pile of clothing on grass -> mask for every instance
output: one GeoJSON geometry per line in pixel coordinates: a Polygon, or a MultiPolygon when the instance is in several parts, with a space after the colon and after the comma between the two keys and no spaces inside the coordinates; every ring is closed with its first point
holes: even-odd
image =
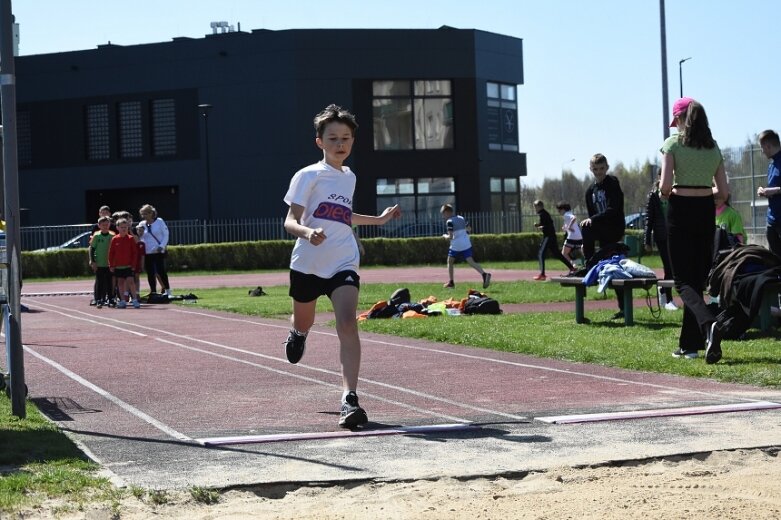
{"type": "Polygon", "coordinates": [[[451,298],[441,302],[434,296],[430,296],[417,302],[412,302],[410,293],[407,288],[400,288],[395,291],[387,301],[380,301],[374,304],[369,310],[362,313],[357,317],[359,321],[382,318],[426,318],[432,316],[455,316],[463,314],[498,314],[502,312],[498,302],[484,293],[470,289],[465,298],[458,300],[451,298]]]}

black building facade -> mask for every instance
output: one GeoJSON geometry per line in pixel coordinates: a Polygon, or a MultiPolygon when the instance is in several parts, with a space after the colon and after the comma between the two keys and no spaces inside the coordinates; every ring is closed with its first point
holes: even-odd
{"type": "Polygon", "coordinates": [[[518,210],[518,177],[526,175],[526,161],[518,142],[517,85],[523,83],[522,40],[481,31],[444,28],[429,30],[260,30],[210,35],[200,39],[175,38],[170,42],[131,46],[103,45],[94,50],[17,57],[17,127],[23,226],[91,222],[102,204],[135,212],[144,203],[154,204],[165,219],[280,217],[287,211],[282,199],[294,171],[323,157],[314,142],[313,115],[332,102],[346,107],[356,113],[360,127],[349,164],[358,176],[354,210],[369,214],[398,201],[407,213],[432,214],[445,202],[455,203],[459,211],[518,210]]]}

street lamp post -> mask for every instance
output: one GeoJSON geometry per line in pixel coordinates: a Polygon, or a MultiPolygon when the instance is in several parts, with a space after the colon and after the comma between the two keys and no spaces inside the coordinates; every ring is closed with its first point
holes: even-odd
{"type": "Polygon", "coordinates": [[[207,220],[211,222],[212,216],[212,202],[211,183],[210,160],[209,134],[208,127],[208,119],[209,113],[212,108],[212,104],[199,104],[198,108],[204,121],[205,144],[206,178],[207,204],[207,220]]]}
{"type": "Polygon", "coordinates": [[[680,94],[681,99],[683,96],[683,90],[682,69],[682,64],[687,61],[693,58],[689,57],[679,60],[679,72],[680,94]]]}

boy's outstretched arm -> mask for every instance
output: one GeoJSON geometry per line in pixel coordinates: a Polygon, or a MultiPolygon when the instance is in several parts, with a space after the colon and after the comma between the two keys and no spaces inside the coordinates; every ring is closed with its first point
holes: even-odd
{"type": "Polygon", "coordinates": [[[352,215],[352,224],[357,225],[383,225],[393,218],[399,218],[401,215],[401,211],[397,204],[392,207],[388,207],[378,216],[373,216],[354,213],[352,215]]]}

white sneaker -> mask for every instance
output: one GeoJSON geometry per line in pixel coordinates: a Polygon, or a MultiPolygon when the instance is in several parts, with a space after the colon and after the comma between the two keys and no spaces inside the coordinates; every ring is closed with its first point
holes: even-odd
{"type": "Polygon", "coordinates": [[[665,310],[670,311],[675,311],[679,310],[679,309],[673,301],[668,301],[664,306],[665,310]]]}
{"type": "Polygon", "coordinates": [[[170,289],[166,289],[164,293],[169,299],[173,297],[172,293],[170,289]]]}

